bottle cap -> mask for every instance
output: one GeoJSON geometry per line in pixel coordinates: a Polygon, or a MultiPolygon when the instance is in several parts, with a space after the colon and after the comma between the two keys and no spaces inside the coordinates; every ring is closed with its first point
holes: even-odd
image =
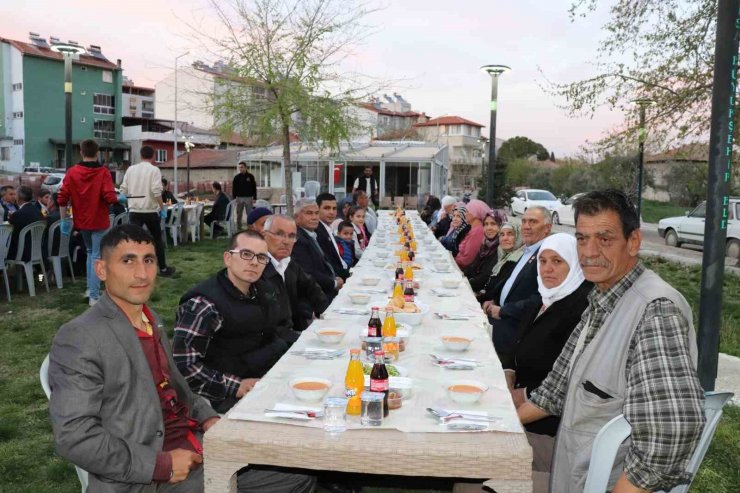
{"type": "Polygon", "coordinates": [[[373,305],[372,310],[379,310],[379,307],[374,306],[373,305]]]}
{"type": "Polygon", "coordinates": [[[360,354],[361,350],[356,348],[352,348],[350,351],[351,354],[360,354]]]}
{"type": "Polygon", "coordinates": [[[375,356],[384,356],[384,351],[380,350],[376,350],[374,353],[375,356]]]}

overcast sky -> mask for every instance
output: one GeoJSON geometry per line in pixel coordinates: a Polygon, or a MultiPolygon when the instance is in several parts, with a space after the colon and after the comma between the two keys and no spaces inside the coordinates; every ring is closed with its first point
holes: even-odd
{"type": "MultiPolygon", "coordinates": [[[[601,11],[572,23],[568,16],[569,0],[385,0],[385,9],[366,18],[376,31],[357,49],[350,68],[372,76],[403,81],[397,89],[416,111],[423,111],[432,116],[458,115],[485,125],[484,135],[489,135],[489,114],[490,78],[478,70],[482,64],[505,64],[513,68],[500,79],[497,136],[503,138],[523,135],[541,143],[559,157],[576,154],[586,141],[598,139],[605,130],[622,122],[624,116],[619,112],[602,111],[594,118],[570,119],[538,85],[542,80],[538,65],[552,81],[564,82],[590,74],[589,62],[594,56],[605,14],[601,11]]],[[[201,0],[131,0],[119,1],[81,0],[0,0],[0,36],[25,41],[30,30],[47,38],[52,35],[64,40],[72,39],[84,45],[98,44],[110,60],[122,59],[124,74],[140,85],[152,86],[173,69],[174,57],[191,48],[182,33],[187,32],[182,20],[209,18],[201,0]]],[[[186,55],[180,62],[191,63],[195,58],[186,55]]]]}

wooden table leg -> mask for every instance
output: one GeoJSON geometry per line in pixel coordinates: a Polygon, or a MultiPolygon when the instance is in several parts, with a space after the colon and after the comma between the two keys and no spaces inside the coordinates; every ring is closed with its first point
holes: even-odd
{"type": "Polygon", "coordinates": [[[237,493],[236,472],[249,464],[244,464],[227,461],[222,461],[206,458],[204,461],[204,479],[205,493],[237,493]]]}

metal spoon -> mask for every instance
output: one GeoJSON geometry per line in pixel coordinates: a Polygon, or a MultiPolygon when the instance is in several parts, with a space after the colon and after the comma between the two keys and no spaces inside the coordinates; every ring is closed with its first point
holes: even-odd
{"type": "Polygon", "coordinates": [[[472,415],[461,413],[452,413],[441,409],[429,408],[425,408],[428,412],[437,417],[443,422],[445,423],[450,420],[455,419],[464,419],[474,421],[479,421],[492,422],[497,421],[501,418],[493,417],[472,415]]]}

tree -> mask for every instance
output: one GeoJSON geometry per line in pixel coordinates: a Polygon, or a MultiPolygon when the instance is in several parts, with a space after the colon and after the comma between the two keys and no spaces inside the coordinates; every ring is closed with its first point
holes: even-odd
{"type": "Polygon", "coordinates": [[[533,141],[526,137],[518,136],[506,140],[502,145],[497,154],[497,159],[508,162],[514,159],[521,158],[527,158],[531,156],[536,156],[537,160],[542,161],[547,160],[549,156],[547,149],[541,144],[533,141]]]}
{"type": "Polygon", "coordinates": [[[693,207],[707,197],[708,173],[708,163],[677,162],[675,163],[670,163],[670,168],[666,175],[666,184],[671,203],[687,207],[693,207]]]}
{"type": "MultiPolygon", "coordinates": [[[[636,145],[638,128],[638,109],[629,103],[636,98],[649,98],[657,103],[646,113],[646,126],[653,137],[652,141],[666,144],[698,137],[705,139],[709,129],[717,8],[717,0],[612,0],[609,4],[609,19],[603,27],[606,36],[599,42],[594,64],[595,74],[582,80],[560,83],[545,79],[542,85],[545,90],[563,101],[561,107],[574,116],[593,115],[597,108],[604,107],[625,111],[630,108],[627,125],[614,130],[594,145],[602,151],[628,141],[636,145]]],[[[574,0],[570,9],[571,21],[585,18],[605,2],[596,0],[574,0]]]]}
{"type": "Polygon", "coordinates": [[[319,146],[335,151],[361,124],[355,110],[357,103],[365,100],[379,88],[363,82],[363,77],[341,73],[339,64],[356,44],[369,33],[360,20],[370,12],[361,1],[349,0],[210,0],[210,4],[223,31],[215,35],[203,35],[199,25],[191,26],[198,40],[207,42],[210,53],[224,62],[227,77],[221,78],[212,100],[212,109],[218,117],[220,128],[225,131],[237,131],[247,136],[278,137],[283,147],[284,173],[283,180],[288,212],[292,215],[292,192],[291,133],[295,133],[304,142],[317,142],[319,146]]]}

